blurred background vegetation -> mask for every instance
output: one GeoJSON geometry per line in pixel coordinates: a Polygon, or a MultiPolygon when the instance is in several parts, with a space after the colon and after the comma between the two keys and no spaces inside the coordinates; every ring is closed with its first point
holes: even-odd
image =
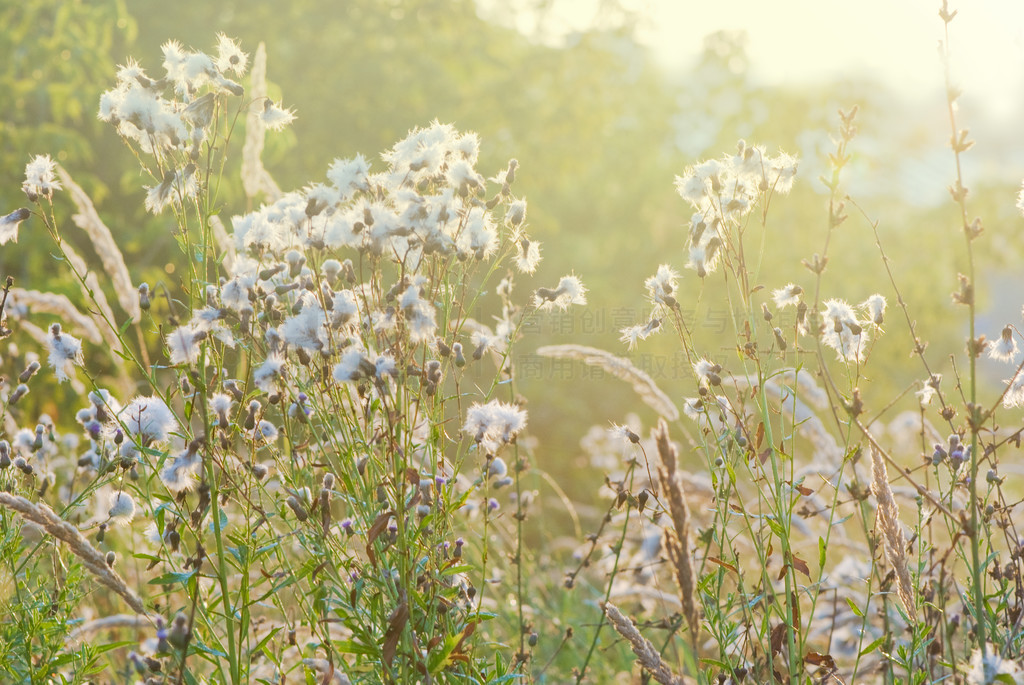
{"type": "MultiPolygon", "coordinates": [[[[772,208],[759,282],[769,289],[812,280],[799,261],[822,249],[826,216],[821,175],[840,107],[860,105],[860,131],[844,186],[880,225],[881,237],[938,368],[949,374],[948,355],[963,349],[964,315],[949,303],[964,264],[956,214],[944,189],[955,177],[941,93],[932,102],[910,104],[882,84],[859,78],[819,85],[764,86],[752,76],[743,33],[721,32],[707,36],[700,58],[673,72],[663,68],[635,38],[633,16],[622,10],[620,21],[572,34],[556,46],[533,40],[514,29],[516,9],[491,6],[484,21],[473,0],[244,0],[169,2],[162,0],[0,0],[0,92],[4,93],[0,125],[0,209],[4,214],[25,204],[19,190],[24,165],[33,154],[52,153],[90,194],[118,239],[137,282],[173,284],[182,259],[170,234],[171,218],[146,215],[138,167],[112,130],[94,117],[99,95],[113,83],[115,68],[130,56],[159,74],[160,46],[170,38],[209,51],[219,30],[238,39],[250,55],[261,41],[266,43],[271,94],[297,110],[298,119],[286,133],[269,137],[263,161],[284,190],[323,179],[330,160],[361,152],[373,157],[407,133],[436,119],[482,135],[481,172],[492,176],[514,156],[521,164],[516,191],[528,199],[531,236],[542,241],[545,258],[535,279],[518,279],[524,292],[574,270],[590,288],[590,305],[570,319],[541,318],[516,361],[540,370],[524,374],[518,390],[531,400],[531,430],[540,440],[540,463],[557,476],[575,467],[578,441],[589,425],[618,421],[633,410],[649,421],[647,411],[618,381],[590,377],[579,367],[571,379],[530,357],[536,346],[556,341],[595,345],[625,354],[617,329],[645,317],[642,281],[662,263],[685,266],[684,227],[690,214],[672,186],[674,176],[696,161],[733,151],[739,138],[796,154],[803,159],[795,190],[772,208]]],[[[1020,315],[1020,218],[1013,206],[1019,178],[1000,176],[1000,156],[1012,149],[1001,130],[985,126],[985,111],[975,108],[963,117],[989,152],[970,152],[971,205],[989,229],[978,260],[987,266],[978,289],[989,337],[1020,315]]],[[[858,302],[879,291],[894,301],[867,222],[854,209],[833,242],[824,293],[858,302]]],[[[22,229],[20,243],[0,250],[0,266],[23,287],[66,292],[77,300],[77,292],[58,275],[48,238],[29,222],[22,229]]],[[[865,395],[880,406],[924,375],[909,359],[911,341],[899,316],[890,309],[888,335],[877,345],[873,376],[865,395]]],[[[695,327],[710,353],[727,362],[734,344],[717,280],[685,271],[682,299],[696,302],[695,327]]],[[[676,399],[695,393],[689,373],[675,365],[671,336],[662,336],[630,355],[676,399]]],[[[66,239],[94,259],[84,235],[71,224],[69,207],[58,197],[58,213],[66,239]]],[[[32,395],[58,421],[70,422],[74,411],[60,396],[32,395]]],[[[224,217],[247,210],[240,190],[225,196],[224,217]]],[[[602,476],[575,478],[568,487],[593,490],[602,476]]],[[[994,389],[1007,371],[986,365],[994,389]]],[[[525,3],[542,18],[546,2],[525,3]]],[[[938,59],[932,79],[942,83],[938,59]]]]}

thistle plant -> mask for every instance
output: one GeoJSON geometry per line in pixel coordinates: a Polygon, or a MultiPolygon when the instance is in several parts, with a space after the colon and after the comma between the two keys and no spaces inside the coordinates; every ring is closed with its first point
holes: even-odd
{"type": "MultiPolygon", "coordinates": [[[[540,259],[539,244],[527,235],[527,202],[515,195],[516,160],[487,179],[476,169],[480,139],[438,122],[414,131],[383,154],[379,170],[363,155],[333,161],[324,179],[282,194],[258,159],[265,131],[287,126],[295,113],[265,96],[265,53],[258,51],[251,83],[242,85],[250,57],[223,34],[211,55],[167,42],[159,77],[130,59],[100,101],[99,117],[114,126],[147,175],[145,207],[168,218],[188,266],[179,284],[133,285],[121,253],[86,196],[46,155],[30,161],[23,188],[31,205],[4,217],[3,242],[16,240],[19,223],[41,221],[87,296],[88,317],[60,298],[7,288],[5,294],[8,334],[31,330],[30,314],[57,313],[85,342],[55,321],[41,334],[55,381],[79,384],[82,403],[66,438],[41,418],[39,430],[16,428],[27,419],[15,406],[39,378],[39,361],[30,361],[17,389],[5,388],[4,419],[14,440],[2,442],[3,531],[15,545],[20,519],[44,526],[38,541],[66,568],[82,567],[125,599],[109,617],[131,608],[144,621],[110,620],[71,628],[139,637],[132,649],[117,649],[110,662],[148,682],[276,682],[305,677],[324,682],[490,682],[526,668],[525,618],[506,630],[484,627],[497,613],[486,588],[493,568],[520,551],[527,504],[518,480],[530,457],[520,442],[529,418],[515,390],[511,352],[525,321],[539,311],[585,302],[586,287],[573,274],[518,298],[514,274],[531,274],[540,259]],[[100,299],[104,291],[61,237],[52,198],[70,188],[127,318],[116,315],[100,299]],[[256,210],[223,219],[229,152],[245,120],[244,192],[268,200],[256,210]],[[108,378],[93,370],[94,349],[111,335],[119,372],[108,378]],[[492,532],[513,489],[516,524],[507,543],[492,542],[492,532]],[[118,376],[134,379],[128,395],[106,384],[118,376]],[[137,341],[123,336],[134,321],[137,341]]],[[[97,657],[69,636],[67,659],[49,672],[83,680],[97,657]]],[[[39,680],[44,668],[27,647],[3,666],[13,678],[39,680]]],[[[19,576],[33,562],[26,549],[12,570],[26,593],[46,593],[46,583],[19,576]]]]}
{"type": "MultiPolygon", "coordinates": [[[[224,34],[209,53],[166,42],[159,67],[128,59],[99,101],[98,114],[137,159],[145,210],[172,234],[181,250],[160,281],[147,282],[72,172],[46,153],[28,160],[22,187],[26,203],[0,216],[0,246],[16,259],[25,228],[47,233],[64,292],[6,277],[0,291],[0,607],[0,673],[5,683],[510,683],[649,681],[664,683],[1024,683],[1022,542],[1013,519],[1021,497],[1007,464],[1024,435],[1015,414],[1024,401],[1019,321],[982,331],[977,259],[986,234],[972,207],[962,160],[972,146],[956,105],[960,93],[946,74],[956,224],[965,241],[951,297],[966,336],[962,351],[944,360],[929,350],[904,291],[914,269],[887,252],[887,227],[846,186],[857,144],[858,108],[840,110],[827,163],[817,254],[794,255],[784,279],[762,270],[766,244],[786,229],[775,213],[796,184],[808,183],[795,156],[744,141],[724,155],[686,165],[674,180],[680,226],[674,253],[654,261],[634,289],[649,313],[621,327],[618,350],[549,340],[535,354],[601,370],[609,392],[633,391],[639,414],[606,417],[579,441],[586,460],[605,475],[597,501],[574,499],[538,458],[528,411],[559,411],[519,395],[519,362],[533,318],[587,303],[588,289],[575,273],[528,286],[540,261],[515,160],[482,172],[479,137],[434,120],[375,157],[347,152],[296,189],[281,188],[261,159],[266,136],[290,125],[297,112],[268,95],[266,50],[249,54],[224,34]],[[918,380],[897,397],[880,397],[878,358],[883,347],[909,353],[918,380]],[[629,355],[660,342],[685,361],[682,378],[663,380],[629,355]],[[710,341],[688,315],[710,300],[728,312],[725,333],[710,341]],[[841,244],[852,234],[877,246],[877,265],[847,264],[841,244]],[[844,273],[875,268],[871,287],[854,286],[844,273]],[[1003,386],[985,384],[984,365],[1003,365],[1003,386]],[[86,242],[96,254],[94,266],[75,250],[86,242]]],[[[943,3],[940,15],[947,45],[956,14],[943,3]]]]}
{"type": "MultiPolygon", "coordinates": [[[[659,682],[939,682],[951,678],[972,683],[1021,682],[1019,575],[1020,542],[1010,515],[1016,506],[998,466],[1003,454],[1020,444],[1012,417],[996,413],[1021,405],[1020,332],[1012,322],[990,339],[978,334],[974,243],[982,237],[982,220],[969,218],[961,158],[972,142],[958,124],[957,97],[947,73],[946,86],[956,175],[950,189],[966,241],[964,273],[957,276],[953,302],[967,312],[965,358],[949,360],[956,386],[943,382],[942,367],[930,358],[900,287],[904,277],[884,250],[883,228],[844,188],[844,174],[856,143],[857,107],[841,112],[824,184],[828,197],[821,252],[800,260],[805,274],[789,283],[766,284],[760,274],[760,245],[776,230],[770,211],[799,179],[795,157],[740,141],[735,153],[694,164],[676,179],[676,190],[694,211],[678,242],[689,260],[658,265],[644,284],[651,316],[621,329],[627,354],[654,336],[673,332],[690,371],[683,400],[661,410],[648,398],[673,396],[651,378],[633,388],[662,417],[646,443],[637,417],[608,431],[632,463],[648,462],[625,479],[609,476],[614,507],[626,513],[603,518],[587,549],[608,545],[615,561],[612,574],[593,579],[605,604],[591,637],[596,645],[606,618],[636,654],[638,667],[659,682]],[[877,292],[839,293],[847,285],[831,276],[849,267],[833,249],[839,232],[867,231],[878,247],[883,278],[877,292]],[[916,391],[881,404],[874,398],[872,352],[900,335],[921,369],[916,391]],[[694,298],[721,297],[733,327],[723,356],[698,337],[686,317],[694,298]],[[982,355],[1016,367],[1003,390],[987,388],[976,369],[982,355]],[[632,582],[619,572],[621,558],[632,559],[632,582]],[[894,324],[890,300],[899,306],[894,324]]],[[[605,351],[566,345],[545,352],[603,368],[633,368],[629,360],[605,351]]],[[[943,4],[940,14],[947,33],[956,13],[943,4]]]]}

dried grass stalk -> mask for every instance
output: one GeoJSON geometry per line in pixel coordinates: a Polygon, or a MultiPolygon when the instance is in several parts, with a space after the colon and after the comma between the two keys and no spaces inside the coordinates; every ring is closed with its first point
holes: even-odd
{"type": "Polygon", "coordinates": [[[886,465],[880,453],[872,445],[871,449],[872,469],[872,488],[878,503],[876,522],[881,534],[887,559],[894,569],[896,578],[897,594],[910,620],[916,620],[916,612],[913,589],[906,549],[906,542],[902,527],[899,521],[899,512],[889,483],[886,465]]]}
{"type": "Polygon", "coordinates": [[[611,624],[618,633],[629,642],[639,664],[650,673],[653,679],[663,685],[683,685],[683,679],[674,675],[652,643],[641,635],[635,625],[628,617],[624,616],[616,606],[609,602],[603,604],[603,609],[611,624]]]}
{"type": "Polygon", "coordinates": [[[679,420],[679,411],[667,394],[662,391],[648,374],[633,365],[629,360],[612,354],[604,350],[582,345],[566,344],[560,345],[543,346],[537,349],[537,353],[543,356],[576,360],[602,369],[617,378],[629,382],[642,401],[657,412],[661,416],[670,421],[679,420]]]}
{"type": "Polygon", "coordinates": [[[149,627],[151,623],[148,617],[138,615],[122,614],[117,614],[84,622],[68,634],[66,641],[69,644],[77,642],[87,636],[100,631],[119,628],[145,629],[149,627]]]}
{"type": "Polygon", "coordinates": [[[88,233],[96,252],[103,264],[104,269],[111,279],[115,293],[123,310],[136,321],[141,320],[141,308],[122,254],[113,238],[110,230],[102,221],[89,197],[72,179],[66,170],[58,164],[57,170],[62,182],[69,192],[79,212],[72,217],[74,223],[88,233]]]}
{"type": "Polygon", "coordinates": [[[84,261],[66,241],[61,244],[65,258],[76,273],[84,277],[84,284],[80,283],[83,294],[88,301],[94,304],[101,314],[92,314],[105,343],[115,352],[123,352],[123,348],[113,328],[115,320],[114,314],[94,272],[90,271],[84,261]],[[108,326],[107,321],[111,322],[108,326]]]}
{"type": "Polygon", "coordinates": [[[271,201],[276,201],[282,194],[278,186],[264,167],[261,158],[264,146],[265,126],[260,117],[267,96],[266,75],[266,53],[265,44],[261,42],[256,49],[250,74],[251,80],[250,95],[253,103],[248,113],[246,121],[246,135],[242,153],[241,177],[244,190],[250,201],[262,192],[266,194],[271,201]]]}
{"type": "Polygon", "coordinates": [[[218,215],[211,215],[209,219],[210,226],[214,237],[223,255],[222,263],[225,269],[229,273],[233,273],[232,269],[236,256],[235,246],[222,221],[218,215]]]}
{"type": "Polygon", "coordinates": [[[28,307],[35,312],[40,312],[60,316],[63,324],[72,326],[93,344],[102,344],[103,340],[99,328],[91,318],[81,313],[66,296],[55,293],[46,293],[34,290],[27,290],[19,288],[11,288],[10,292],[14,304],[28,307]]]}
{"type": "Polygon", "coordinates": [[[42,503],[35,504],[20,496],[15,496],[5,492],[0,492],[0,504],[20,514],[25,519],[42,527],[50,534],[67,544],[68,548],[77,556],[98,581],[122,597],[132,610],[141,615],[148,614],[142,600],[106,562],[104,555],[90,544],[73,525],[61,519],[46,505],[42,503]]]}
{"type": "Polygon", "coordinates": [[[674,570],[679,588],[683,615],[695,641],[699,628],[699,614],[696,596],[696,576],[690,551],[690,511],[684,495],[680,476],[677,469],[678,453],[670,439],[667,422],[661,418],[654,433],[661,462],[658,472],[662,491],[667,502],[673,528],[665,533],[665,547],[674,570]]]}

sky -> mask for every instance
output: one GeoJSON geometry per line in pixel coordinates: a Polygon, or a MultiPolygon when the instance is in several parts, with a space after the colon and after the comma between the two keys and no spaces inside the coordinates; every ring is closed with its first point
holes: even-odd
{"type": "MultiPolygon", "coordinates": [[[[943,23],[937,14],[942,0],[622,0],[641,15],[638,38],[650,46],[657,60],[669,69],[686,69],[702,50],[704,36],[719,30],[742,30],[748,35],[748,53],[754,76],[764,83],[820,83],[837,75],[870,74],[912,98],[924,97],[942,87],[943,75],[938,46],[943,36],[943,23]]],[[[971,101],[981,104],[994,119],[1006,121],[1024,111],[1024,0],[960,0],[949,3],[959,13],[950,26],[953,81],[971,101]]],[[[600,0],[554,0],[543,20],[543,30],[553,35],[569,33],[609,18],[600,0]]],[[[537,31],[525,16],[519,28],[528,35],[537,31]]]]}

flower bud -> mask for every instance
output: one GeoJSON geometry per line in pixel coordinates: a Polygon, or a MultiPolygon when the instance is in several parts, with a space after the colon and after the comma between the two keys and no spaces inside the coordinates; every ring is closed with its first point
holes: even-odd
{"type": "Polygon", "coordinates": [[[308,519],[308,514],[306,510],[294,495],[290,495],[286,501],[287,505],[292,509],[299,521],[303,522],[308,519]]]}
{"type": "Polygon", "coordinates": [[[15,390],[11,395],[9,399],[9,404],[14,405],[18,403],[24,396],[28,394],[29,390],[28,386],[24,383],[22,383],[17,386],[15,390]]]}
{"type": "Polygon", "coordinates": [[[25,383],[40,369],[41,365],[39,361],[33,360],[22,372],[19,376],[19,380],[21,383],[25,383]]]}

